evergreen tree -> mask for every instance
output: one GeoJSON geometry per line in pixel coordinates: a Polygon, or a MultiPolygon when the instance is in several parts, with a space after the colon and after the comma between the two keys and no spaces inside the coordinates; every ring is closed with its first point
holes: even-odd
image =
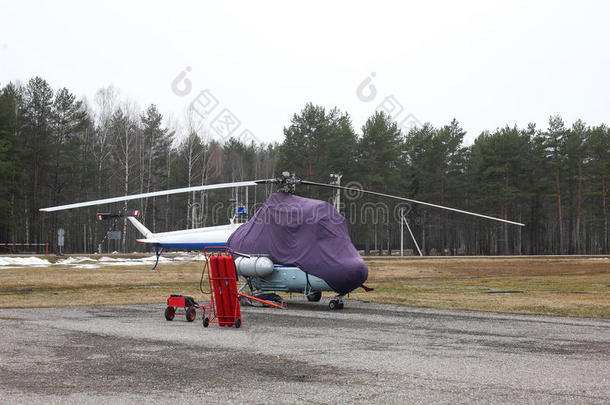
{"type": "Polygon", "coordinates": [[[29,81],[25,89],[23,105],[24,117],[25,155],[30,164],[26,166],[26,171],[30,173],[32,182],[25,202],[26,216],[26,242],[32,242],[37,243],[43,240],[41,233],[43,226],[38,209],[42,206],[41,201],[48,201],[41,184],[48,184],[48,178],[51,171],[49,165],[52,160],[51,156],[52,150],[52,131],[51,124],[53,97],[53,91],[47,82],[38,76],[29,81]]]}
{"type": "MultiPolygon", "coordinates": [[[[362,135],[358,143],[357,174],[364,188],[368,190],[372,190],[394,194],[400,189],[403,182],[401,175],[404,163],[403,152],[403,138],[397,123],[393,121],[389,115],[383,112],[377,112],[368,119],[362,128],[362,135]]],[[[379,210],[364,204],[364,218],[367,238],[365,244],[365,251],[369,249],[370,244],[371,226],[374,230],[375,241],[379,238],[378,231],[385,235],[384,227],[388,233],[385,238],[389,246],[390,240],[390,223],[394,221],[392,217],[394,201],[384,201],[384,205],[388,206],[388,210],[379,210]],[[383,218],[378,217],[383,214],[383,218]]],[[[365,201],[370,202],[368,195],[365,201]]],[[[382,246],[381,240],[378,246],[382,246]]]]}
{"type": "Polygon", "coordinates": [[[570,131],[567,132],[565,143],[567,172],[568,192],[568,244],[568,253],[572,254],[580,252],[580,236],[582,212],[583,184],[583,169],[585,154],[586,139],[589,130],[582,120],[577,120],[572,126],[570,131]]]}
{"type": "MultiPolygon", "coordinates": [[[[470,173],[472,186],[471,191],[475,209],[504,219],[514,218],[519,221],[522,217],[528,198],[527,182],[530,169],[529,160],[530,141],[528,133],[519,131],[516,126],[496,130],[493,134],[483,133],[476,140],[471,149],[471,156],[470,173]]],[[[519,234],[509,237],[509,226],[505,224],[487,224],[495,228],[494,234],[487,234],[486,246],[496,253],[508,254],[515,253],[521,253],[520,238],[520,230],[513,230],[519,234]]]]}
{"type": "Polygon", "coordinates": [[[564,125],[564,123],[560,116],[551,116],[549,119],[549,126],[547,131],[544,135],[547,155],[553,170],[555,186],[555,192],[557,216],[557,238],[558,240],[556,250],[557,254],[564,254],[564,225],[562,195],[561,188],[565,167],[565,146],[567,135],[567,130],[564,125]]]}
{"type": "Polygon", "coordinates": [[[608,200],[608,180],[610,177],[610,129],[604,124],[591,129],[588,139],[588,147],[587,152],[588,156],[587,169],[588,176],[591,180],[591,190],[588,194],[592,201],[590,210],[593,221],[594,230],[593,235],[599,235],[591,238],[591,252],[606,254],[609,252],[608,200]]]}
{"type": "MultiPolygon", "coordinates": [[[[163,116],[158,112],[156,105],[150,105],[147,109],[141,116],[141,130],[143,159],[141,161],[145,185],[144,192],[149,192],[166,188],[168,183],[169,154],[173,136],[168,129],[162,127],[163,116]]],[[[165,218],[165,210],[161,207],[157,207],[157,200],[153,198],[152,203],[146,198],[142,209],[144,214],[144,218],[152,220],[152,227],[151,231],[155,232],[158,218],[165,218]]],[[[167,197],[164,201],[168,201],[167,197]]]]}
{"type": "MultiPolygon", "coordinates": [[[[296,172],[300,176],[309,180],[328,182],[329,173],[349,173],[353,166],[357,142],[356,136],[352,128],[349,116],[335,108],[328,111],[325,108],[308,103],[300,113],[293,116],[290,126],[284,128],[285,138],[279,149],[279,164],[280,171],[296,172]]],[[[317,194],[318,190],[312,193],[317,194]]]]}
{"type": "MultiPolygon", "coordinates": [[[[438,129],[429,124],[425,124],[420,128],[416,128],[410,131],[405,140],[406,148],[406,160],[409,166],[406,170],[406,175],[409,180],[409,187],[416,199],[427,201],[442,205],[455,205],[462,206],[464,185],[462,179],[465,168],[465,162],[467,150],[462,144],[465,133],[455,118],[450,124],[438,129]]],[[[456,228],[447,229],[447,213],[437,211],[431,212],[424,208],[419,214],[424,219],[421,227],[423,248],[429,252],[433,245],[442,253],[448,246],[455,254],[457,243],[456,228]],[[436,224],[428,221],[428,217],[437,218],[436,224]],[[446,243],[449,234],[451,243],[446,243]]]]}
{"type": "Polygon", "coordinates": [[[0,216],[0,237],[3,240],[11,240],[11,234],[19,226],[17,212],[20,211],[20,207],[16,206],[16,196],[22,189],[22,184],[28,180],[21,167],[22,161],[21,157],[22,151],[18,150],[20,145],[18,137],[18,117],[17,113],[18,107],[18,95],[17,90],[13,85],[9,84],[0,93],[0,205],[0,209],[4,214],[0,216]]]}

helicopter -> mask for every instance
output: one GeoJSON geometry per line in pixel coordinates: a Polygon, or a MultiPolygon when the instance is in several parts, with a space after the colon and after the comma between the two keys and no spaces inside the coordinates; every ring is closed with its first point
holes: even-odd
{"type": "MultiPolygon", "coordinates": [[[[369,290],[364,284],[368,277],[368,269],[362,257],[351,242],[345,218],[328,202],[296,196],[294,192],[297,185],[304,185],[329,188],[339,191],[348,191],[419,204],[519,226],[524,224],[499,218],[407,198],[358,188],[315,182],[298,178],[294,173],[284,172],[276,178],[197,186],[102,199],[39,209],[44,212],[50,212],[149,197],[197,191],[274,184],[278,189],[246,223],[232,222],[228,225],[160,233],[152,233],[128,211],[115,215],[124,216],[146,237],[137,241],[150,244],[157,249],[157,259],[164,248],[188,248],[227,247],[234,253],[236,272],[243,280],[240,291],[248,287],[251,293],[280,292],[301,293],[314,303],[321,300],[322,292],[329,291],[338,294],[328,302],[331,310],[344,309],[345,295],[360,287],[369,290]]],[[[99,214],[103,216],[114,216],[111,214],[99,214]]]]}

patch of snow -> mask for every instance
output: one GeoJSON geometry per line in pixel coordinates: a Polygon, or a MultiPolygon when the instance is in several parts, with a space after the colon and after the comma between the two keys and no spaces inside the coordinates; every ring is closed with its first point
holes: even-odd
{"type": "Polygon", "coordinates": [[[85,257],[67,257],[69,258],[59,260],[54,264],[69,265],[80,263],[87,261],[93,262],[97,260],[91,258],[85,257]]]}
{"type": "MultiPolygon", "coordinates": [[[[22,257],[0,256],[0,269],[27,267],[43,267],[59,265],[85,269],[94,268],[99,268],[105,266],[124,266],[153,265],[156,260],[156,255],[142,258],[130,258],[102,256],[98,259],[89,257],[81,257],[77,256],[60,259],[53,263],[49,262],[48,260],[37,257],[22,257]]],[[[202,253],[188,252],[181,252],[172,257],[161,256],[158,263],[180,263],[196,261],[204,261],[206,256],[202,253]]]]}
{"type": "Polygon", "coordinates": [[[178,256],[174,257],[175,262],[176,261],[194,261],[205,260],[205,256],[203,254],[183,253],[182,253],[178,256]]]}
{"type": "Polygon", "coordinates": [[[204,261],[206,260],[206,256],[202,253],[195,255],[192,260],[197,261],[204,261]]]}
{"type": "Polygon", "coordinates": [[[73,266],[75,267],[73,268],[86,269],[92,269],[99,268],[102,266],[95,264],[78,264],[73,266]]]}
{"type": "Polygon", "coordinates": [[[0,266],[11,266],[9,265],[18,266],[25,266],[44,267],[52,265],[48,260],[35,257],[0,257],[0,266]]]}
{"type": "MultiPolygon", "coordinates": [[[[151,256],[149,257],[136,259],[126,258],[119,258],[103,257],[99,259],[99,262],[103,262],[106,265],[119,265],[126,266],[146,264],[152,264],[156,261],[156,256],[151,256]]],[[[172,261],[171,259],[161,256],[158,263],[168,263],[172,261]]]]}

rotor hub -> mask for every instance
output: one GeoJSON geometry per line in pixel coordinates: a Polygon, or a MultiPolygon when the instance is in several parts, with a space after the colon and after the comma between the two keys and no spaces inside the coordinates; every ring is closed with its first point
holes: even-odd
{"type": "Polygon", "coordinates": [[[294,173],[286,172],[282,172],[281,176],[277,178],[278,190],[281,192],[293,194],[295,190],[295,185],[301,181],[295,177],[294,173]]]}

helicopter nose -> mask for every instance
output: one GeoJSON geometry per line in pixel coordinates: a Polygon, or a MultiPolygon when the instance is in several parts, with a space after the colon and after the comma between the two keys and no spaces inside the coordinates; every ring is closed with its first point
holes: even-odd
{"type": "Polygon", "coordinates": [[[339,266],[335,267],[332,272],[329,272],[324,279],[330,287],[339,294],[344,295],[354,290],[362,285],[368,279],[368,268],[359,253],[357,257],[354,256],[350,258],[342,257],[342,259],[339,266]]]}

